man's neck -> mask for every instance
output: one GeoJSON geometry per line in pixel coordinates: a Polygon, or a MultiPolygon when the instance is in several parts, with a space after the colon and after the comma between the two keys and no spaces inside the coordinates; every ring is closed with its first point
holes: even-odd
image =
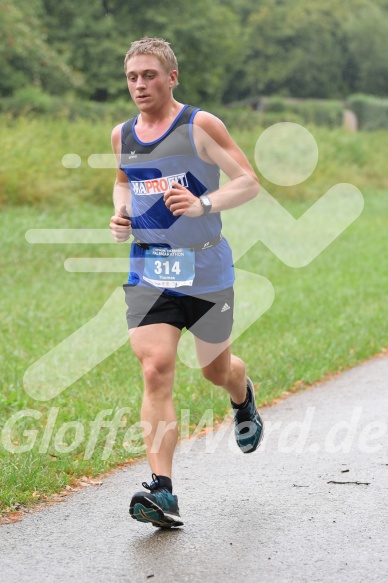
{"type": "Polygon", "coordinates": [[[167,120],[173,120],[182,108],[182,104],[177,102],[177,101],[173,99],[169,101],[157,110],[147,111],[140,111],[138,121],[142,125],[148,126],[150,127],[164,122],[167,120]]]}
{"type": "Polygon", "coordinates": [[[152,139],[156,139],[165,133],[181,110],[183,106],[182,104],[174,100],[172,100],[168,105],[156,111],[140,111],[136,125],[136,132],[140,138],[150,142],[152,139]]]}

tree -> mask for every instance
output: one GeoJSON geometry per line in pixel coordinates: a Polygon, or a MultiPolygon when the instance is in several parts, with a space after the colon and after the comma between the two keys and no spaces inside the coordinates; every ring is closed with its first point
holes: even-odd
{"type": "Polygon", "coordinates": [[[388,49],[388,2],[383,3],[381,8],[373,3],[368,6],[360,7],[358,11],[352,11],[346,24],[345,28],[348,38],[349,49],[354,63],[354,79],[351,87],[352,91],[384,96],[388,95],[388,61],[387,57],[388,49]]]}
{"type": "Polygon", "coordinates": [[[53,93],[59,93],[69,87],[78,87],[81,82],[81,77],[74,74],[71,67],[67,66],[59,54],[47,41],[47,36],[44,30],[43,19],[44,12],[41,0],[31,0],[28,4],[20,0],[7,1],[0,0],[0,39],[0,61],[2,73],[0,77],[0,95],[11,95],[14,91],[29,85],[33,85],[53,93]]]}
{"type": "Polygon", "coordinates": [[[342,22],[345,12],[339,5],[338,0],[326,0],[326,2],[316,2],[312,0],[296,0],[291,4],[273,0],[265,0],[258,11],[249,18],[251,54],[247,66],[251,84],[257,92],[267,94],[280,93],[304,97],[338,97],[346,90],[342,74],[347,57],[347,52],[342,22]]]}
{"type": "Polygon", "coordinates": [[[221,4],[207,2],[207,0],[198,0],[194,3],[190,0],[182,0],[177,4],[175,0],[165,0],[162,4],[156,0],[150,0],[145,3],[138,0],[132,1],[130,5],[120,2],[115,3],[111,0],[110,7],[115,15],[118,35],[121,40],[121,50],[125,53],[131,42],[144,36],[161,37],[170,42],[177,56],[180,70],[179,86],[176,91],[177,98],[183,101],[194,102],[218,102],[228,86],[229,70],[239,58],[239,25],[231,9],[221,4]]]}
{"type": "Polygon", "coordinates": [[[0,62],[3,74],[0,79],[0,95],[11,95],[16,90],[33,85],[52,94],[74,93],[83,98],[102,101],[128,97],[123,68],[124,55],[133,40],[146,36],[158,36],[168,40],[177,54],[180,67],[180,83],[175,96],[182,101],[202,104],[233,101],[263,94],[281,94],[303,97],[340,98],[359,91],[384,95],[388,89],[388,0],[350,0],[346,3],[336,0],[221,0],[215,3],[204,0],[166,0],[162,3],[157,0],[89,0],[85,3],[73,0],[0,0],[0,62]]]}
{"type": "MultiPolygon", "coordinates": [[[[354,0],[344,3],[334,0],[295,0],[292,4],[281,0],[263,0],[257,11],[251,13],[248,23],[250,53],[246,62],[247,75],[253,93],[266,94],[279,93],[301,97],[337,98],[346,96],[351,92],[366,89],[382,92],[386,86],[382,76],[386,78],[387,26],[382,9],[369,0],[354,0]],[[379,84],[375,81],[378,76],[379,84]]],[[[388,5],[387,0],[379,0],[383,4],[388,5]]]]}
{"type": "Polygon", "coordinates": [[[61,54],[66,63],[83,76],[84,82],[78,91],[82,97],[102,101],[116,97],[122,93],[122,72],[120,66],[123,60],[122,51],[114,14],[109,12],[105,12],[107,1],[91,0],[82,4],[75,0],[42,0],[45,11],[44,20],[50,45],[61,54]]]}

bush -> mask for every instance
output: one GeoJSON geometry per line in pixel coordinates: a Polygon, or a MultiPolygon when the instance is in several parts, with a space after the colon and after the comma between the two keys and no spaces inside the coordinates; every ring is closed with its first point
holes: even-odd
{"type": "Polygon", "coordinates": [[[276,113],[273,111],[269,112],[255,111],[249,107],[239,108],[230,108],[224,107],[210,106],[205,109],[220,118],[229,130],[233,131],[234,130],[252,130],[256,127],[262,128],[266,128],[276,123],[287,121],[291,122],[300,123],[304,121],[302,117],[290,111],[282,113],[283,112],[276,113]]]}
{"type": "MultiPolygon", "coordinates": [[[[96,122],[85,119],[70,123],[65,119],[51,119],[47,116],[13,118],[7,115],[0,115],[0,137],[2,145],[2,155],[0,179],[0,207],[20,205],[40,205],[42,209],[76,207],[79,203],[112,204],[112,187],[115,175],[114,167],[97,169],[90,166],[88,160],[91,154],[112,154],[110,139],[112,128],[119,120],[100,120],[96,122]],[[79,168],[65,168],[62,162],[63,156],[70,153],[77,154],[82,159],[79,168]]],[[[344,132],[342,128],[332,129],[322,127],[311,130],[319,146],[319,163],[311,178],[294,188],[271,185],[270,192],[274,197],[307,200],[315,200],[332,185],[341,182],[350,182],[365,190],[388,188],[388,176],[385,169],[388,152],[387,132],[344,132]]],[[[234,124],[228,126],[234,139],[246,155],[252,166],[256,168],[255,145],[264,128],[280,121],[299,121],[295,114],[263,113],[248,111],[250,123],[248,131],[234,124]]]]}
{"type": "Polygon", "coordinates": [[[344,106],[341,102],[328,100],[323,101],[319,100],[297,100],[289,98],[275,97],[263,98],[264,113],[281,113],[294,114],[300,118],[302,122],[319,126],[334,127],[342,126],[343,122],[343,114],[344,106]]]}
{"type": "Polygon", "coordinates": [[[372,96],[360,94],[356,94],[348,98],[348,106],[355,114],[357,116],[359,129],[370,131],[379,130],[388,128],[388,99],[379,98],[372,96]]]}
{"type": "Polygon", "coordinates": [[[291,122],[303,125],[304,119],[300,116],[295,113],[290,111],[278,112],[273,111],[271,112],[265,112],[260,114],[261,118],[261,124],[265,129],[275,124],[283,122],[291,122]]]}
{"type": "Polygon", "coordinates": [[[135,115],[137,110],[130,100],[126,101],[106,102],[105,103],[82,100],[71,96],[59,97],[50,95],[41,91],[39,88],[30,87],[26,89],[17,90],[12,97],[4,98],[0,98],[0,112],[6,113],[12,117],[37,116],[48,116],[55,119],[59,118],[74,121],[80,119],[88,119],[94,121],[98,121],[102,119],[114,120],[118,123],[135,115]]]}
{"type": "Polygon", "coordinates": [[[55,97],[43,92],[39,89],[34,87],[29,87],[16,90],[12,97],[2,98],[0,101],[0,110],[5,113],[20,116],[25,116],[32,113],[39,114],[52,114],[55,110],[55,97]]]}
{"type": "Polygon", "coordinates": [[[228,129],[233,128],[244,130],[250,129],[260,123],[259,120],[258,113],[249,107],[238,107],[234,108],[216,105],[203,106],[203,109],[213,114],[221,119],[228,129]]]}
{"type": "Polygon", "coordinates": [[[272,113],[282,113],[290,109],[290,102],[285,98],[278,96],[273,96],[275,97],[263,98],[262,102],[265,112],[272,113]]]}

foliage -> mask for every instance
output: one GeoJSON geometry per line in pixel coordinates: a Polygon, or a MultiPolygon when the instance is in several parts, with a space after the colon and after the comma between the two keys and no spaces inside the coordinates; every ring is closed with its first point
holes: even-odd
{"type": "Polygon", "coordinates": [[[44,24],[45,15],[42,0],[32,0],[27,3],[22,0],[15,0],[11,3],[7,0],[0,0],[0,61],[2,74],[0,78],[0,95],[8,96],[13,94],[16,90],[29,86],[41,87],[51,93],[58,94],[67,89],[80,87],[81,79],[66,63],[59,53],[49,44],[44,24]]]}
{"type": "Polygon", "coordinates": [[[361,91],[381,93],[388,90],[387,77],[380,76],[387,68],[384,58],[387,48],[387,18],[383,8],[368,0],[352,0],[346,3],[330,0],[314,2],[310,0],[296,0],[292,4],[276,0],[263,0],[256,11],[252,12],[249,19],[250,35],[249,44],[252,48],[252,58],[246,63],[251,86],[255,86],[257,92],[267,94],[280,93],[302,97],[336,98],[364,87],[361,91]],[[368,70],[380,73],[379,81],[367,86],[373,74],[367,75],[368,70]],[[362,37],[367,42],[362,47],[362,37]]]}
{"type": "Polygon", "coordinates": [[[44,20],[49,41],[73,69],[82,73],[84,82],[80,88],[79,92],[82,97],[102,101],[122,95],[125,84],[122,68],[123,56],[123,44],[120,37],[117,33],[117,22],[112,14],[105,12],[104,3],[100,0],[89,0],[81,5],[77,0],[65,0],[61,2],[54,0],[42,0],[45,11],[45,16],[44,20]]]}
{"type": "MultiPolygon", "coordinates": [[[[342,125],[343,121],[343,116],[344,106],[341,102],[332,100],[300,100],[277,97],[269,98],[263,100],[264,113],[268,112],[286,115],[295,114],[301,121],[301,123],[317,125],[317,126],[338,127],[342,125]]],[[[286,121],[293,121],[290,118],[286,121]]]]}
{"type": "Polygon", "coordinates": [[[68,95],[64,97],[54,96],[44,92],[35,87],[30,87],[17,90],[12,97],[0,98],[0,112],[6,113],[10,118],[15,117],[29,116],[30,117],[46,115],[53,119],[58,119],[71,121],[75,121],[81,119],[86,119],[93,121],[110,120],[113,125],[120,121],[124,121],[137,113],[136,108],[129,98],[125,99],[117,100],[113,102],[96,102],[78,98],[73,95],[68,95]]]}
{"type": "Polygon", "coordinates": [[[79,2],[69,0],[59,3],[54,0],[44,0],[48,17],[50,38],[53,45],[65,53],[67,57],[84,75],[85,81],[82,91],[85,96],[101,101],[127,95],[127,90],[123,70],[123,59],[131,41],[144,36],[159,36],[167,39],[172,45],[178,57],[181,72],[180,85],[177,91],[178,99],[189,102],[220,98],[226,84],[224,73],[226,62],[233,61],[238,53],[238,29],[232,12],[226,7],[200,0],[178,4],[168,0],[162,5],[154,0],[145,3],[138,0],[127,3],[115,0],[108,1],[92,0],[80,8],[79,2]],[[58,34],[55,24],[64,17],[68,27],[58,34]],[[220,20],[228,30],[227,36],[219,25],[220,20]]]}
{"type": "MultiPolygon", "coordinates": [[[[0,166],[0,206],[11,206],[24,204],[55,207],[75,206],[84,201],[90,201],[96,204],[110,204],[114,174],[115,160],[111,168],[94,169],[89,166],[88,159],[91,154],[111,154],[110,134],[117,122],[128,118],[131,114],[119,118],[118,112],[113,112],[114,104],[110,104],[111,114],[90,120],[82,118],[70,124],[66,117],[53,119],[49,116],[30,118],[14,118],[8,115],[0,117],[0,137],[2,144],[2,156],[0,166]],[[77,154],[82,159],[79,168],[66,169],[62,163],[63,156],[70,153],[77,154]],[[20,160],[28,171],[28,179],[20,170],[20,160]]],[[[340,128],[330,129],[307,125],[319,144],[320,161],[313,177],[303,184],[287,189],[287,196],[310,199],[321,194],[320,182],[326,183],[328,189],[332,183],[353,181],[359,188],[388,188],[388,176],[386,172],[387,143],[386,132],[365,132],[349,133],[340,128]]],[[[226,121],[234,138],[246,154],[251,163],[255,168],[254,151],[256,142],[265,127],[280,121],[302,121],[296,113],[269,112],[263,115],[258,112],[241,109],[233,122],[234,111],[226,108],[212,110],[226,121]]],[[[271,192],[282,195],[275,187],[271,185],[271,192]]],[[[104,107],[108,104],[98,104],[104,107]]]]}
{"type": "MultiPolygon", "coordinates": [[[[349,86],[349,93],[358,92],[383,96],[388,96],[388,61],[387,57],[388,43],[388,3],[380,2],[386,10],[379,9],[379,3],[369,3],[365,6],[361,6],[356,10],[351,10],[344,24],[344,28],[348,41],[348,49],[352,60],[353,78],[349,86]]],[[[348,70],[343,73],[349,77],[348,70]]]]}
{"type": "Polygon", "coordinates": [[[303,117],[286,108],[279,112],[267,110],[261,111],[254,111],[248,107],[239,107],[211,106],[206,109],[218,117],[219,117],[230,131],[248,131],[257,128],[261,130],[275,123],[286,121],[297,123],[304,123],[303,117]]]}
{"type": "Polygon", "coordinates": [[[349,107],[356,115],[358,120],[359,128],[365,130],[377,130],[388,129],[388,99],[384,99],[360,94],[352,96],[348,99],[349,107]]]}
{"type": "Polygon", "coordinates": [[[33,86],[54,95],[73,93],[80,97],[101,102],[127,98],[127,90],[122,66],[125,53],[133,40],[146,36],[158,36],[168,39],[177,54],[180,68],[180,84],[176,91],[176,99],[190,103],[228,103],[254,96],[275,94],[308,98],[343,99],[347,95],[359,92],[383,96],[388,94],[388,4],[386,0],[350,0],[346,4],[336,0],[295,0],[291,3],[280,0],[224,0],[217,2],[180,0],[178,4],[174,0],[156,1],[89,0],[86,4],[75,0],[11,0],[0,0],[0,62],[3,74],[0,80],[0,96],[11,96],[20,89],[33,86]]]}

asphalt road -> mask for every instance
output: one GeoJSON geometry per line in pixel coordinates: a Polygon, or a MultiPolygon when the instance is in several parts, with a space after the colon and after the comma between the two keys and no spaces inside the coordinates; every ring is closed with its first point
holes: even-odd
{"type": "Polygon", "coordinates": [[[128,508],[131,492],[141,488],[141,482],[151,477],[144,461],[105,478],[101,486],[87,488],[56,505],[26,516],[22,522],[0,526],[0,581],[6,583],[79,583],[143,583],[149,581],[157,583],[338,582],[342,583],[387,582],[388,575],[388,357],[372,360],[312,389],[294,395],[263,411],[267,435],[260,449],[253,454],[243,455],[234,443],[231,423],[218,433],[192,441],[182,442],[175,459],[174,491],[178,494],[184,527],[171,531],[162,531],[129,518],[128,508]]]}

